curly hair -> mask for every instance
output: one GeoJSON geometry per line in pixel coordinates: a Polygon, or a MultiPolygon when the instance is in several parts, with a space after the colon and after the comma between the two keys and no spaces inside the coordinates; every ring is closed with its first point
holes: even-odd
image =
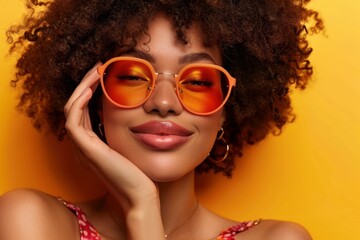
{"type": "MultiPolygon", "coordinates": [[[[216,172],[223,172],[225,176],[230,176],[234,167],[234,157],[242,155],[243,145],[253,144],[263,139],[270,133],[279,134],[286,123],[294,119],[289,95],[291,86],[304,90],[312,74],[313,70],[308,58],[312,51],[306,37],[312,33],[317,33],[323,29],[323,22],[319,17],[317,12],[306,7],[310,0],[134,0],[67,0],[49,1],[27,0],[29,12],[23,23],[12,27],[6,32],[10,46],[10,52],[17,52],[21,54],[16,64],[17,71],[12,84],[20,89],[21,95],[18,108],[29,116],[34,126],[39,129],[46,126],[62,140],[65,133],[64,127],[65,119],[63,112],[64,105],[87,71],[98,61],[105,61],[123,51],[136,47],[136,39],[146,33],[148,24],[157,12],[165,13],[171,20],[178,38],[183,44],[187,43],[186,33],[193,22],[199,24],[204,45],[217,44],[220,48],[223,60],[223,65],[237,80],[237,85],[225,106],[226,120],[223,126],[226,141],[230,144],[231,150],[226,160],[219,165],[207,160],[197,167],[197,172],[206,172],[212,169],[216,172]]],[[[97,91],[90,103],[92,109],[96,109],[101,92],[97,91]]],[[[97,126],[99,119],[95,110],[90,112],[93,126],[97,126]]]]}

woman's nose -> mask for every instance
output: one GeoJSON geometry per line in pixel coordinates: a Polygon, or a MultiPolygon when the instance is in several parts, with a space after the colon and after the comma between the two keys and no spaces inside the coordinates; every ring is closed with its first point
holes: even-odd
{"type": "Polygon", "coordinates": [[[144,108],[147,113],[156,113],[163,117],[167,116],[169,114],[179,115],[183,111],[183,107],[177,95],[175,85],[174,76],[170,74],[161,74],[156,81],[156,85],[151,95],[143,105],[144,108]]]}

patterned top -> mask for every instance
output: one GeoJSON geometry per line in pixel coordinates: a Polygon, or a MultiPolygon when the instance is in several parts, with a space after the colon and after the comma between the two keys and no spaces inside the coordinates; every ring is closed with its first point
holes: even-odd
{"type": "Polygon", "coordinates": [[[255,221],[251,221],[241,222],[229,228],[221,233],[216,239],[217,240],[235,240],[236,235],[249,229],[257,225],[261,222],[261,219],[259,219],[255,221]]]}
{"type": "Polygon", "coordinates": [[[76,215],[78,221],[81,240],[101,240],[101,236],[93,226],[87,219],[85,213],[78,207],[73,204],[66,201],[59,197],[58,196],[58,200],[61,202],[76,215]]]}
{"type": "MultiPolygon", "coordinates": [[[[62,199],[62,198],[58,197],[58,200],[61,202],[76,215],[78,222],[79,226],[80,238],[82,240],[102,240],[100,235],[92,224],[88,221],[86,216],[84,212],[80,208],[73,204],[62,199]]],[[[261,222],[261,219],[254,221],[249,221],[241,222],[227,229],[220,233],[216,240],[235,240],[236,235],[249,229],[257,225],[261,222]]]]}

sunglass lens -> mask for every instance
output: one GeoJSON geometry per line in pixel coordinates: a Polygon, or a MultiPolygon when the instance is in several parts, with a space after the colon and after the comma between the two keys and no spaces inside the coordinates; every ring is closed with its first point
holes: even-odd
{"type": "Polygon", "coordinates": [[[154,80],[152,77],[151,70],[144,63],[133,61],[124,60],[120,60],[112,63],[105,69],[103,78],[105,91],[111,100],[120,105],[124,107],[132,107],[137,106],[143,102],[146,98],[150,92],[150,88],[154,80]]]}
{"type": "Polygon", "coordinates": [[[221,71],[217,69],[209,67],[196,67],[197,66],[186,69],[181,75],[179,82],[179,96],[183,104],[190,110],[197,113],[204,114],[212,112],[216,110],[221,106],[229,91],[229,82],[227,76],[221,71]]]}

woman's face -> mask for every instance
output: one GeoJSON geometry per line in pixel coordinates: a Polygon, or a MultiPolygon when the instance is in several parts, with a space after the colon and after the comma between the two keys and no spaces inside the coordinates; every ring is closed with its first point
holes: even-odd
{"type": "MultiPolygon", "coordinates": [[[[204,160],[212,148],[216,135],[222,124],[222,110],[206,116],[195,115],[185,110],[179,100],[174,90],[175,80],[171,74],[160,74],[156,80],[156,87],[153,93],[143,105],[130,109],[119,108],[114,105],[104,96],[102,100],[102,118],[108,145],[130,160],[154,181],[163,182],[176,180],[191,171],[204,160]]],[[[204,47],[202,41],[198,35],[196,26],[191,27],[188,32],[189,43],[185,45],[177,40],[174,30],[167,17],[159,14],[149,25],[148,34],[140,39],[134,52],[126,53],[126,55],[144,58],[152,64],[156,72],[163,73],[177,73],[183,67],[190,63],[209,63],[221,65],[221,56],[218,47],[204,47]]]]}

